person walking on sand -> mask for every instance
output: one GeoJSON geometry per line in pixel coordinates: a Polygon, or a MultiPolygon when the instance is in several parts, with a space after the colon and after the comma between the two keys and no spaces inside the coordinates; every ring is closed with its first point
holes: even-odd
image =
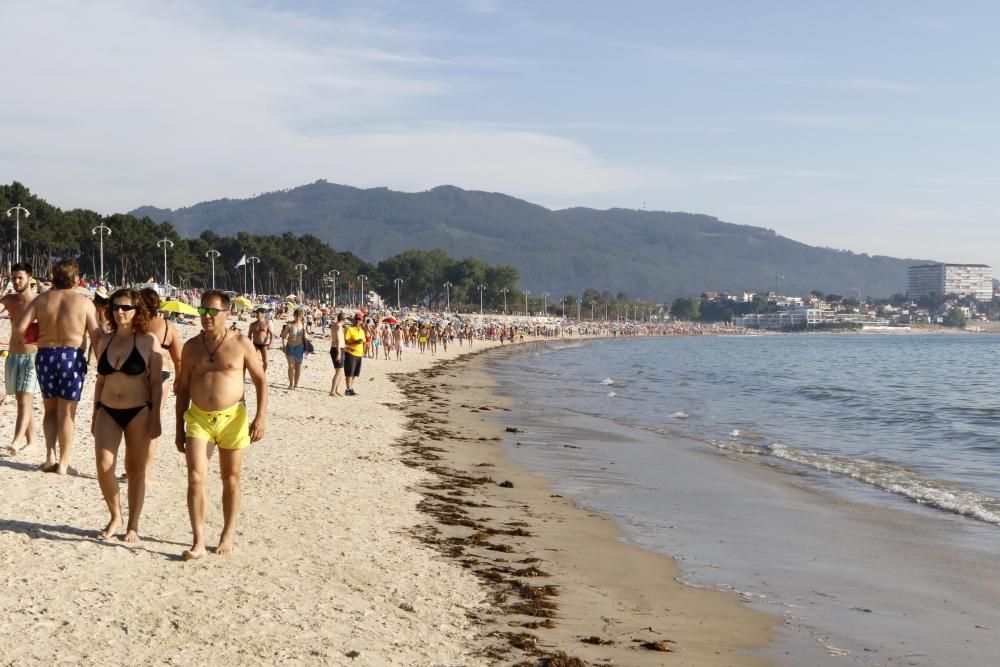
{"type": "Polygon", "coordinates": [[[98,483],[110,514],[109,521],[98,537],[103,540],[110,539],[122,526],[120,489],[116,473],[119,448],[124,435],[127,484],[128,521],[124,542],[139,543],[139,520],[144,502],[148,462],[151,452],[151,441],[161,436],[162,377],[164,356],[159,351],[160,340],[148,330],[149,312],[139,293],[131,289],[120,289],[112,294],[110,306],[111,332],[103,335],[95,347],[98,363],[91,432],[94,436],[98,483]]]}
{"type": "MultiPolygon", "coordinates": [[[[162,356],[162,370],[158,378],[163,387],[161,405],[161,414],[168,395],[167,385],[171,377],[171,373],[169,369],[172,363],[174,381],[181,370],[182,356],[182,340],[174,324],[161,315],[159,311],[161,301],[158,293],[153,288],[143,288],[139,293],[141,304],[146,310],[146,330],[156,338],[157,342],[155,352],[162,356]]],[[[152,468],[159,442],[158,436],[151,441],[147,460],[146,479],[147,483],[152,480],[152,468]]],[[[116,315],[112,311],[112,319],[116,315]]]]}
{"type": "Polygon", "coordinates": [[[266,310],[263,308],[258,308],[255,312],[255,321],[250,324],[248,330],[248,335],[255,349],[261,357],[262,367],[266,374],[268,366],[268,349],[272,343],[273,339],[273,332],[270,325],[266,318],[266,310]]]}
{"type": "Polygon", "coordinates": [[[16,340],[23,340],[27,334],[31,323],[38,320],[38,349],[35,360],[37,376],[44,403],[43,430],[46,442],[46,461],[39,467],[43,471],[65,475],[68,471],[73,440],[76,411],[81,395],[87,368],[85,344],[88,335],[92,344],[101,336],[94,305],[89,299],[75,291],[79,278],[79,266],[75,260],[61,260],[52,268],[53,287],[33,300],[24,311],[14,326],[12,336],[16,340]],[[57,444],[59,449],[58,461],[56,457],[57,444]]]}
{"type": "Polygon", "coordinates": [[[203,292],[198,310],[203,328],[202,333],[186,342],[182,352],[183,366],[175,387],[176,399],[176,448],[185,455],[188,472],[187,502],[193,535],[192,548],[182,553],[185,560],[198,559],[206,553],[205,524],[207,511],[206,480],[208,463],[213,445],[218,447],[223,490],[224,525],[216,553],[226,555],[232,553],[240,502],[240,474],[243,449],[264,437],[268,387],[259,356],[248,338],[227,328],[226,321],[229,315],[230,299],[223,291],[210,290],[203,292]],[[244,402],[244,373],[248,372],[256,390],[256,412],[251,423],[244,402]]]}
{"type": "Polygon", "coordinates": [[[331,346],[330,353],[334,368],[334,373],[331,385],[330,396],[340,396],[344,395],[338,391],[341,383],[344,379],[344,352],[345,342],[344,335],[345,317],[343,311],[337,313],[335,321],[331,326],[331,346]]]}
{"type": "MultiPolygon", "coordinates": [[[[26,335],[19,339],[11,338],[5,363],[6,396],[15,396],[17,410],[14,433],[8,452],[13,456],[33,445],[34,439],[33,397],[38,390],[35,366],[38,328],[37,323],[30,323],[26,335]],[[18,449],[18,442],[24,439],[24,446],[18,449]]],[[[0,299],[0,312],[7,312],[12,323],[16,322],[27,307],[38,296],[32,284],[32,267],[26,263],[16,263],[11,268],[11,281],[15,292],[0,299]]]]}
{"type": "Polygon", "coordinates": [[[363,316],[360,312],[354,316],[353,324],[347,328],[344,334],[344,372],[346,383],[345,396],[357,396],[354,387],[355,381],[360,375],[362,361],[365,351],[366,332],[362,324],[363,316]]]}
{"type": "Polygon", "coordinates": [[[292,322],[284,325],[281,335],[287,360],[289,385],[288,389],[293,390],[298,387],[305,351],[306,331],[302,307],[295,309],[292,322]]]}

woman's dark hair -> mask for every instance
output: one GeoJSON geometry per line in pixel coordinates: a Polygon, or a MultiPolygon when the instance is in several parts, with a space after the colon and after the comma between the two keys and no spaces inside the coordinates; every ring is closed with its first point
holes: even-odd
{"type": "Polygon", "coordinates": [[[116,300],[124,297],[128,298],[133,306],[137,306],[132,322],[133,331],[138,334],[147,333],[148,329],[147,327],[150,317],[147,309],[140,295],[136,290],[128,288],[121,288],[110,295],[110,302],[106,307],[107,316],[113,333],[117,331],[117,322],[113,315],[112,307],[116,300]]]}
{"type": "Polygon", "coordinates": [[[138,292],[142,303],[148,312],[149,319],[153,319],[157,317],[161,302],[159,294],[153,288],[144,288],[138,292]]]}

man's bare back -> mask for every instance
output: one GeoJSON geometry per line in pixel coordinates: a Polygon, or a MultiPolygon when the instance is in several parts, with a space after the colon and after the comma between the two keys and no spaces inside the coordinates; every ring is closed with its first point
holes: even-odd
{"type": "Polygon", "coordinates": [[[83,349],[86,335],[90,333],[93,340],[97,340],[99,334],[96,313],[93,303],[84,296],[70,289],[54,289],[40,295],[33,301],[22,315],[23,328],[19,326],[22,331],[31,321],[24,322],[23,317],[30,313],[33,320],[37,320],[39,328],[38,348],[72,348],[83,349]]]}

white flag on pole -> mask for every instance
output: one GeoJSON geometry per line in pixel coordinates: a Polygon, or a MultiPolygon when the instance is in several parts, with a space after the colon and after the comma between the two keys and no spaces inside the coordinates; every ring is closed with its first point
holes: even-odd
{"type": "Polygon", "coordinates": [[[234,268],[239,268],[240,266],[244,266],[246,263],[247,257],[245,253],[237,263],[234,268]]]}

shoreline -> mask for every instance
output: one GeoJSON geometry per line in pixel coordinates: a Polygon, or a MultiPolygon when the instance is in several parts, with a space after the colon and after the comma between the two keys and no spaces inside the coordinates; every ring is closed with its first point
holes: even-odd
{"type": "Polygon", "coordinates": [[[779,618],[747,607],[733,594],[681,584],[679,567],[674,560],[626,541],[626,533],[611,518],[578,507],[570,497],[554,492],[553,483],[510,459],[498,445],[505,427],[485,417],[509,410],[507,400],[492,392],[496,385],[483,365],[494,355],[523,350],[527,346],[588,339],[556,339],[479,350],[440,362],[416,374],[392,376],[408,399],[403,408],[413,434],[400,441],[404,464],[432,473],[434,480],[417,488],[425,496],[419,507],[429,520],[416,531],[417,537],[479,578],[489,592],[492,608],[476,620],[485,626],[478,640],[485,655],[506,662],[568,656],[596,664],[659,665],[668,662],[695,665],[763,665],[769,661],[749,653],[771,645],[779,618]]]}

